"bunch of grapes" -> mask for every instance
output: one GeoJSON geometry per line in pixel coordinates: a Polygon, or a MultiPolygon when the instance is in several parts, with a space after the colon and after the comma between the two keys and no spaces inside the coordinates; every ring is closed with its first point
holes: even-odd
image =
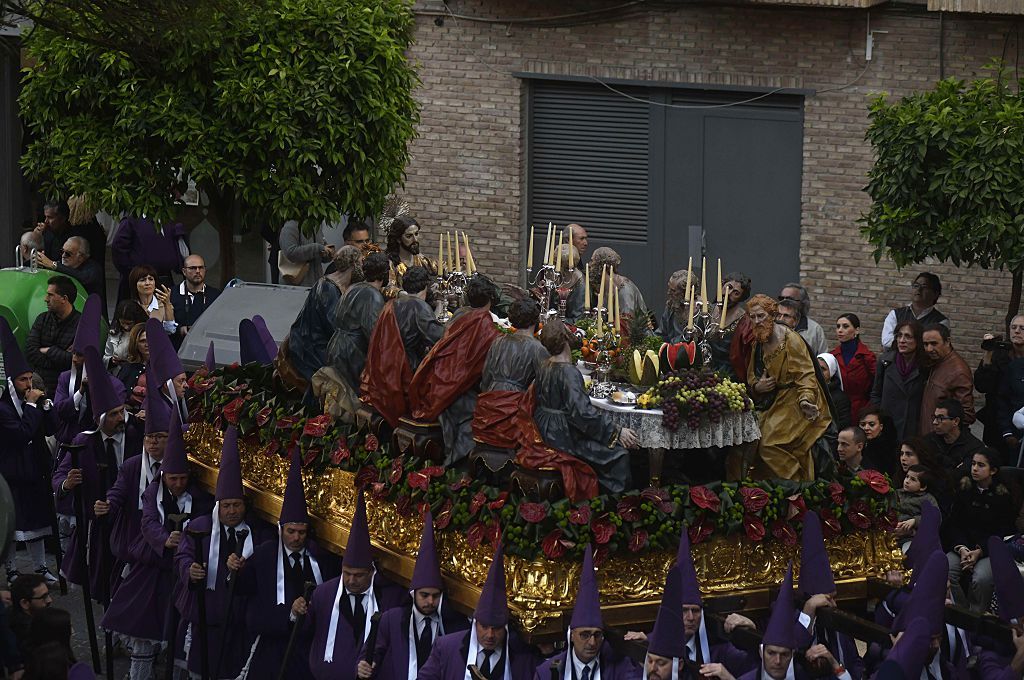
{"type": "Polygon", "coordinates": [[[669,376],[650,391],[653,400],[657,400],[663,410],[663,426],[674,432],[678,428],[680,420],[685,419],[688,426],[692,429],[697,429],[705,416],[713,423],[719,423],[723,415],[729,412],[739,412],[749,410],[752,404],[748,396],[744,385],[721,377],[713,372],[706,370],[697,371],[687,370],[669,376]]]}
{"type": "Polygon", "coordinates": [[[663,412],[662,421],[663,426],[670,431],[674,432],[678,429],[680,416],[678,406],[676,401],[673,399],[664,401],[662,407],[663,412]]]}

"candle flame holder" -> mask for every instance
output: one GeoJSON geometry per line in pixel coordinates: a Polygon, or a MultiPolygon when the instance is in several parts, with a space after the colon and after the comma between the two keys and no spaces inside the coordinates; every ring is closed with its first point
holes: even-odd
{"type": "Polygon", "coordinates": [[[720,340],[724,335],[724,330],[719,326],[722,313],[722,307],[725,303],[707,303],[698,299],[692,303],[694,307],[692,319],[692,323],[683,330],[682,337],[685,342],[695,342],[700,352],[704,367],[710,366],[712,359],[712,354],[710,342],[714,340],[720,340]]]}
{"type": "Polygon", "coordinates": [[[454,311],[464,304],[465,291],[469,280],[473,276],[459,270],[438,274],[436,289],[446,302],[445,307],[437,316],[439,322],[446,323],[450,320],[454,311]]]}
{"type": "Polygon", "coordinates": [[[549,308],[546,316],[557,315],[560,321],[565,322],[566,304],[570,289],[568,285],[574,271],[571,266],[566,274],[556,270],[555,266],[550,264],[544,264],[537,271],[535,276],[532,267],[526,267],[526,281],[528,289],[542,289],[542,305],[549,308]],[[558,309],[549,306],[554,292],[558,297],[558,309]]]}

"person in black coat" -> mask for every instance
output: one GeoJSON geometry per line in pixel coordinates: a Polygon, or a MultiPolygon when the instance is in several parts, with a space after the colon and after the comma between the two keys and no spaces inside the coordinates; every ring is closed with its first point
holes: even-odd
{"type": "Polygon", "coordinates": [[[927,371],[923,348],[923,327],[918,321],[906,321],[898,324],[895,330],[895,347],[883,353],[878,359],[875,377],[870,399],[871,403],[879,407],[891,417],[895,430],[894,437],[898,440],[917,435],[920,429],[919,417],[924,386],[927,379],[927,371]]]}
{"type": "Polygon", "coordinates": [[[844,392],[837,359],[830,353],[822,353],[817,356],[817,361],[828,390],[832,405],[834,407],[832,415],[837,431],[845,429],[851,425],[851,407],[849,398],[844,392]]]}

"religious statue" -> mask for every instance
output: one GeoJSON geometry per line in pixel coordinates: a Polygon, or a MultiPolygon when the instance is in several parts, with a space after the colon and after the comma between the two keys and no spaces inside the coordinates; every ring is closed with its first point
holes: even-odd
{"type": "Polygon", "coordinates": [[[812,449],[828,428],[831,421],[824,392],[815,374],[814,363],[807,346],[797,333],[776,322],[777,304],[773,298],[759,294],[750,299],[746,306],[753,328],[752,333],[754,341],[747,369],[747,382],[754,396],[755,407],[758,411],[761,436],[754,465],[754,477],[805,481],[815,479],[815,469],[812,449]]]}
{"type": "Polygon", "coordinates": [[[437,263],[420,253],[420,224],[409,214],[409,205],[393,196],[388,199],[379,226],[381,232],[386,234],[386,245],[385,249],[390,261],[390,270],[388,283],[384,290],[385,296],[390,299],[396,297],[402,288],[402,279],[410,267],[416,266],[423,267],[432,278],[437,275],[437,263]]]}

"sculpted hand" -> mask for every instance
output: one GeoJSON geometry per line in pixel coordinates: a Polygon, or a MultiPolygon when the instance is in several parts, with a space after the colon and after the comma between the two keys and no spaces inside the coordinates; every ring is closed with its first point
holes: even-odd
{"type": "Polygon", "coordinates": [[[639,440],[635,432],[629,428],[621,428],[619,439],[620,443],[627,449],[634,449],[639,447],[639,440]]]}
{"type": "Polygon", "coordinates": [[[819,416],[819,411],[816,405],[803,399],[800,403],[800,409],[806,419],[810,421],[816,420],[819,416]]]}
{"type": "Polygon", "coordinates": [[[753,387],[755,393],[762,394],[767,394],[774,390],[776,386],[776,379],[766,374],[760,377],[753,387]]]}

